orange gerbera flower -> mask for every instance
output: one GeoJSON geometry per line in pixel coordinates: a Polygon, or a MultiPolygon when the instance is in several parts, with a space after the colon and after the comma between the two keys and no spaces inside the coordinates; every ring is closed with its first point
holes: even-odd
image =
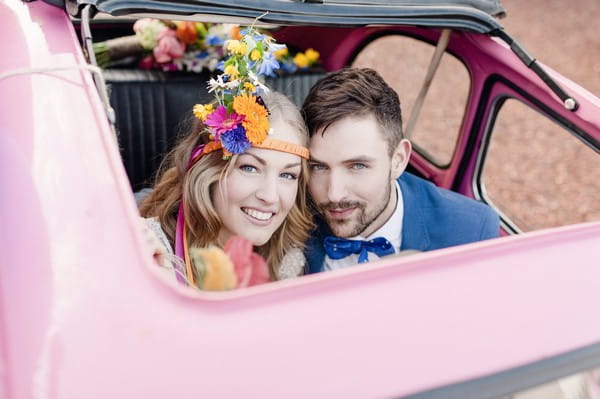
{"type": "Polygon", "coordinates": [[[269,127],[268,114],[266,108],[257,102],[255,96],[244,93],[234,98],[233,107],[236,113],[244,116],[244,120],[242,123],[246,131],[246,135],[249,141],[254,144],[260,144],[265,140],[269,127]]]}
{"type": "Polygon", "coordinates": [[[198,34],[197,33],[196,24],[193,22],[177,21],[179,22],[175,22],[176,26],[176,37],[181,41],[186,44],[192,44],[196,42],[198,34]]]}
{"type": "Polygon", "coordinates": [[[233,39],[238,40],[242,39],[242,36],[240,32],[240,28],[238,25],[234,25],[231,29],[230,31],[230,35],[233,39]]]}
{"type": "Polygon", "coordinates": [[[190,251],[190,256],[200,278],[198,282],[199,289],[217,291],[234,289],[237,285],[237,277],[234,268],[234,266],[229,257],[223,250],[215,246],[211,246],[207,248],[192,248],[190,251]]]}

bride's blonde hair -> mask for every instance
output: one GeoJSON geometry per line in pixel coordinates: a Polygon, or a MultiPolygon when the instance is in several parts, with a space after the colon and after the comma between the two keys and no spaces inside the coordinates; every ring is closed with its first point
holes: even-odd
{"type": "MultiPolygon", "coordinates": [[[[217,151],[204,155],[187,171],[192,149],[198,145],[209,141],[209,133],[201,122],[196,119],[191,130],[167,156],[159,170],[154,188],[140,205],[140,214],[145,217],[157,217],[173,248],[174,246],[178,210],[182,195],[185,200],[183,205],[186,218],[188,247],[202,247],[219,244],[218,239],[223,224],[214,207],[211,191],[215,184],[224,179],[231,173],[236,161],[236,156],[227,161],[222,159],[221,151],[217,151]]],[[[294,247],[302,249],[310,231],[313,227],[312,218],[307,201],[307,188],[308,168],[306,159],[301,159],[301,172],[298,179],[298,190],[294,205],[281,225],[264,245],[255,247],[255,251],[263,256],[269,265],[271,278],[277,280],[279,266],[285,253],[294,247]]],[[[260,95],[269,110],[269,118],[271,122],[278,120],[295,129],[304,146],[308,146],[308,131],[298,109],[285,95],[274,91],[260,95]]]]}

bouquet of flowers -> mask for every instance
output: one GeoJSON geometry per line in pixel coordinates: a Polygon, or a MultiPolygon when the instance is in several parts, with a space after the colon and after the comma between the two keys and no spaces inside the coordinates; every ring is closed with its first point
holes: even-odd
{"type": "Polygon", "coordinates": [[[199,289],[215,291],[228,290],[261,284],[269,281],[269,271],[266,261],[259,255],[253,252],[252,245],[248,240],[238,236],[233,236],[227,242],[223,249],[213,246],[206,248],[190,248],[190,255],[193,266],[194,283],[199,289]]]}
{"type": "MultiPolygon", "coordinates": [[[[200,73],[205,69],[211,71],[223,66],[223,60],[227,55],[227,51],[224,46],[229,41],[242,39],[241,29],[238,25],[228,24],[213,24],[197,22],[160,20],[148,18],[144,18],[135,22],[133,29],[136,34],[93,44],[94,51],[98,65],[104,67],[130,56],[135,56],[141,59],[137,65],[142,69],[161,69],[165,71],[184,71],[200,73]]],[[[292,55],[286,47],[282,46],[274,55],[270,63],[277,62],[281,70],[287,73],[292,73],[312,66],[319,61],[319,53],[312,49],[292,55]]],[[[276,76],[271,70],[264,73],[269,76],[276,76]]]]}
{"type": "Polygon", "coordinates": [[[144,18],[135,22],[133,28],[135,35],[118,38],[94,44],[94,50],[99,67],[107,67],[111,61],[116,61],[130,55],[138,56],[143,55],[138,66],[143,69],[162,69],[166,71],[182,71],[201,72],[204,68],[213,71],[224,55],[222,47],[225,41],[238,35],[239,29],[237,25],[217,24],[206,24],[197,22],[160,20],[148,18],[144,18]]]}

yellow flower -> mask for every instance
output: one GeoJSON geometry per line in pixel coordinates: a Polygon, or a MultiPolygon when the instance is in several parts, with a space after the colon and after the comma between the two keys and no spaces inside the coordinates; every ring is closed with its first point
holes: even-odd
{"type": "Polygon", "coordinates": [[[244,82],[244,88],[249,91],[252,92],[254,92],[256,90],[254,85],[253,84],[248,82],[244,82]]]}
{"type": "Polygon", "coordinates": [[[234,289],[237,285],[237,277],[235,273],[234,267],[228,255],[221,249],[215,246],[211,246],[207,248],[190,248],[190,256],[199,277],[197,282],[199,289],[215,291],[234,289]]]}
{"type": "Polygon", "coordinates": [[[263,142],[266,137],[270,127],[269,125],[268,114],[264,106],[258,103],[255,96],[244,93],[235,97],[233,101],[233,108],[237,114],[244,115],[244,120],[242,123],[246,131],[246,135],[249,141],[253,144],[259,144],[263,142]]]}
{"type": "Polygon", "coordinates": [[[311,48],[309,48],[304,53],[306,57],[311,65],[315,63],[319,59],[320,55],[317,51],[311,48]]]}
{"type": "Polygon", "coordinates": [[[205,121],[208,115],[213,112],[214,109],[213,104],[195,104],[193,108],[193,112],[195,116],[199,119],[203,121],[205,121]]]}
{"type": "Polygon", "coordinates": [[[293,60],[297,67],[301,68],[305,68],[308,67],[309,63],[309,61],[305,54],[301,53],[299,53],[294,56],[293,60]]]}
{"type": "Polygon", "coordinates": [[[229,40],[227,43],[227,50],[231,53],[237,55],[245,55],[246,53],[247,47],[246,49],[246,44],[238,40],[229,40]]]}
{"type": "Polygon", "coordinates": [[[259,50],[255,49],[250,53],[250,59],[253,61],[257,61],[261,59],[262,57],[262,56],[259,50]]]}
{"type": "Polygon", "coordinates": [[[230,64],[225,67],[224,72],[226,75],[230,75],[235,79],[239,76],[239,72],[237,68],[237,66],[230,64]]]}
{"type": "Polygon", "coordinates": [[[288,49],[289,48],[285,47],[281,49],[276,51],[273,53],[276,58],[279,59],[286,57],[289,53],[288,49]]]}

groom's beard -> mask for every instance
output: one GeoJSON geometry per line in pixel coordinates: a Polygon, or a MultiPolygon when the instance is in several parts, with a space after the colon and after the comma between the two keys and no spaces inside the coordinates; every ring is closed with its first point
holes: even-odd
{"type": "Polygon", "coordinates": [[[334,236],[344,238],[348,238],[360,235],[371,226],[376,219],[384,212],[390,200],[391,182],[388,182],[387,189],[382,191],[382,196],[370,207],[366,201],[351,201],[349,200],[337,202],[330,202],[317,204],[318,209],[334,236]],[[332,210],[347,209],[354,208],[353,212],[346,218],[332,218],[327,211],[332,210]]]}

